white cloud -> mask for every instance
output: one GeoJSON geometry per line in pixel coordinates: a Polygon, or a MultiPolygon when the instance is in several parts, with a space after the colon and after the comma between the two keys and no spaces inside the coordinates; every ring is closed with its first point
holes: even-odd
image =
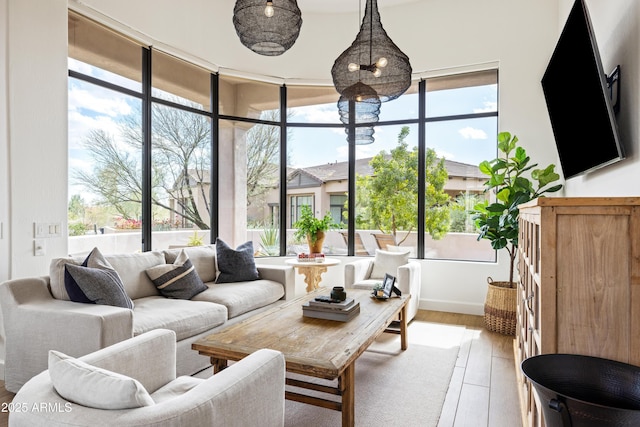
{"type": "Polygon", "coordinates": [[[116,96],[111,97],[101,96],[92,91],[82,89],[75,87],[77,88],[71,88],[68,93],[69,100],[69,104],[72,108],[77,110],[82,109],[114,117],[122,115],[128,115],[131,111],[131,106],[126,102],[124,98],[116,96]]]}
{"type": "Polygon", "coordinates": [[[337,107],[333,104],[326,104],[322,105],[312,106],[297,108],[295,110],[296,114],[294,119],[292,121],[307,123],[337,123],[340,119],[337,107]]]}
{"type": "Polygon", "coordinates": [[[495,101],[487,101],[483,103],[486,107],[474,109],[473,111],[474,113],[491,112],[496,112],[497,110],[497,102],[495,101]]]}
{"type": "Polygon", "coordinates": [[[373,147],[374,143],[369,145],[358,145],[356,148],[356,157],[359,158],[369,158],[374,156],[379,153],[379,150],[373,147]]]}
{"type": "Polygon", "coordinates": [[[438,158],[444,158],[448,160],[452,160],[455,159],[455,155],[453,153],[441,150],[436,150],[436,154],[438,158]]]}
{"type": "Polygon", "coordinates": [[[487,139],[487,135],[483,130],[470,127],[466,127],[461,129],[457,132],[464,138],[467,139],[487,139]]]}
{"type": "Polygon", "coordinates": [[[104,131],[110,135],[115,135],[119,134],[119,125],[111,117],[103,116],[90,116],[84,115],[79,112],[71,109],[68,114],[68,142],[69,148],[81,148],[81,144],[91,130],[95,130],[99,129],[104,131]]]}

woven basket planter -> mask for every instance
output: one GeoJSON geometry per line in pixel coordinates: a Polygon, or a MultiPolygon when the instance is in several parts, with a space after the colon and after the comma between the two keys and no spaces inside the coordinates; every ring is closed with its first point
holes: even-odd
{"type": "Polygon", "coordinates": [[[484,308],[484,317],[485,327],[490,331],[497,332],[501,334],[515,336],[516,325],[517,288],[514,283],[512,288],[509,282],[497,282],[488,277],[488,288],[484,308]]]}

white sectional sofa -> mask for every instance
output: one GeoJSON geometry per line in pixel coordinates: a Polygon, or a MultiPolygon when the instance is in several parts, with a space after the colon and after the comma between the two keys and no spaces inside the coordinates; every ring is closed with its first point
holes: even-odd
{"type": "Polygon", "coordinates": [[[5,366],[5,389],[16,393],[24,383],[47,368],[48,350],[54,349],[73,357],[78,357],[151,330],[162,328],[175,331],[177,341],[176,368],[177,375],[193,375],[210,365],[209,360],[190,348],[192,343],[220,328],[248,317],[294,296],[295,292],[295,280],[293,268],[288,266],[256,266],[260,279],[227,283],[214,283],[220,274],[217,266],[215,245],[184,248],[197,274],[208,288],[189,299],[176,299],[163,296],[146,273],[147,269],[172,262],[182,249],[126,254],[105,255],[104,257],[120,277],[126,293],[133,302],[133,309],[108,305],[73,302],[69,300],[64,281],[65,263],[81,265],[86,257],[59,258],[52,260],[49,276],[10,280],[0,285],[0,306],[4,320],[6,349],[5,366]]]}

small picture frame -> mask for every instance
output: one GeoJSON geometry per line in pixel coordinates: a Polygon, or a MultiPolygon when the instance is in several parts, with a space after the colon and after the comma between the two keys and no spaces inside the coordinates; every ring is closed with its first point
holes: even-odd
{"type": "Polygon", "coordinates": [[[387,273],[384,278],[382,286],[383,286],[382,290],[383,290],[384,297],[389,298],[391,297],[394,286],[396,279],[395,277],[387,273]]]}

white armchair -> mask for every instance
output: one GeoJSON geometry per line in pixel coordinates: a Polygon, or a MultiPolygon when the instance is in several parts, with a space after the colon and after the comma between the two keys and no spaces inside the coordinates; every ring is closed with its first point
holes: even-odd
{"type": "MultiPolygon", "coordinates": [[[[18,408],[10,413],[8,423],[10,427],[30,426],[164,426],[233,426],[242,427],[251,425],[274,426],[284,426],[285,362],[282,353],[266,349],[260,350],[233,364],[221,372],[206,379],[184,376],[176,378],[176,337],[173,331],[157,329],[86,355],[76,360],[101,368],[137,380],[150,396],[152,401],[146,401],[147,405],[130,409],[97,409],[70,402],[59,395],[54,388],[49,369],[29,380],[17,393],[12,402],[12,408],[18,408]]],[[[92,390],[93,397],[102,403],[102,390],[92,390]]],[[[60,387],[58,372],[51,371],[60,387]]],[[[92,385],[102,384],[99,377],[92,385]]]]}
{"type": "Polygon", "coordinates": [[[344,283],[348,293],[348,288],[371,289],[377,283],[381,283],[384,277],[384,273],[388,273],[396,277],[396,287],[401,291],[403,295],[411,295],[407,309],[407,321],[411,321],[417,313],[420,298],[421,280],[421,266],[419,262],[415,261],[408,261],[408,253],[400,253],[377,250],[375,259],[361,259],[345,265],[344,274],[344,283]]]}

